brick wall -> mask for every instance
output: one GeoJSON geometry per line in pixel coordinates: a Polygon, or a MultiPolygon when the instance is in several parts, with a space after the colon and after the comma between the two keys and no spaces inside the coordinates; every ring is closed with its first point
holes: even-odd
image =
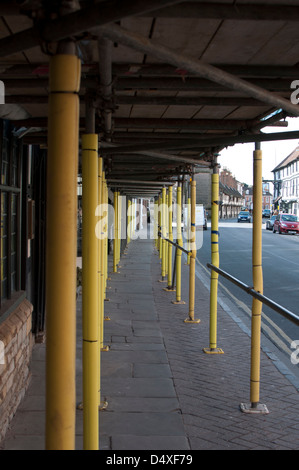
{"type": "Polygon", "coordinates": [[[31,331],[32,313],[32,306],[29,301],[25,299],[21,303],[0,325],[0,424],[0,441],[2,440],[8,428],[9,424],[25,394],[30,381],[30,373],[29,366],[33,343],[33,339],[31,331]]]}

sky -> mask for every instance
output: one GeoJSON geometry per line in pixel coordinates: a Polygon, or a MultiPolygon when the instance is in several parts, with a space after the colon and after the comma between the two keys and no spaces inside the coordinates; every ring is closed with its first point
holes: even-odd
{"type": "MultiPolygon", "coordinates": [[[[254,142],[247,144],[238,144],[221,151],[218,161],[222,168],[227,168],[237,180],[242,183],[253,184],[253,153],[255,146],[254,142]]],[[[268,142],[261,142],[261,146],[263,162],[263,179],[273,179],[273,174],[271,171],[286,157],[296,148],[299,143],[299,139],[291,140],[268,142]]],[[[268,127],[263,129],[262,132],[267,133],[292,131],[299,130],[299,118],[287,118],[288,123],[288,127],[283,128],[277,127],[268,127]]]]}

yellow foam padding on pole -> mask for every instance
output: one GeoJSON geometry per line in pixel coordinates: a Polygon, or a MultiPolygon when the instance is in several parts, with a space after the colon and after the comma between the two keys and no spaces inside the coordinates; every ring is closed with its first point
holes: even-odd
{"type": "MultiPolygon", "coordinates": [[[[252,260],[253,288],[263,295],[262,251],[262,154],[261,150],[254,150],[254,191],[253,196],[254,200],[253,217],[252,260]]],[[[260,348],[262,303],[258,299],[253,299],[252,304],[251,348],[251,370],[250,379],[251,383],[250,394],[250,399],[251,403],[259,403],[260,375],[260,348]]]]}
{"type": "Polygon", "coordinates": [[[83,220],[82,229],[82,305],[83,317],[82,321],[83,329],[83,438],[84,450],[97,450],[99,443],[98,402],[99,370],[99,328],[100,324],[99,311],[99,281],[98,277],[99,259],[99,241],[96,235],[96,218],[95,216],[98,204],[98,138],[97,134],[86,134],[82,136],[82,203],[83,220]]]}
{"type": "Polygon", "coordinates": [[[75,56],[62,54],[50,58],[50,74],[48,136],[47,181],[46,263],[46,321],[47,329],[46,364],[46,450],[73,450],[75,446],[75,432],[76,388],[75,384],[76,364],[76,265],[77,243],[77,180],[78,158],[79,104],[78,92],[80,87],[80,60],[75,56]]]}

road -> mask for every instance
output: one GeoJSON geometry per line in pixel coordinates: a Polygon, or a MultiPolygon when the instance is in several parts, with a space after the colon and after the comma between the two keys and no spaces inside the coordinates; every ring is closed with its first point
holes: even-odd
{"type": "MultiPolygon", "coordinates": [[[[291,311],[299,317],[299,236],[293,235],[279,235],[265,229],[267,219],[263,219],[262,241],[263,257],[263,271],[264,295],[291,311]]],[[[219,221],[219,242],[220,268],[246,284],[252,287],[252,223],[237,223],[236,219],[219,221]]],[[[297,349],[291,348],[292,341],[299,340],[299,327],[268,307],[263,305],[262,324],[262,330],[281,352],[286,364],[290,366],[290,356],[297,349]]],[[[239,310],[243,312],[245,318],[250,319],[251,311],[252,297],[242,290],[224,278],[219,275],[219,288],[237,305],[239,310]]],[[[203,231],[203,246],[198,250],[197,258],[202,268],[209,274],[211,273],[205,265],[211,261],[210,234],[210,226],[207,231],[203,231]]],[[[296,374],[298,374],[299,365],[291,365],[292,369],[296,368],[296,374]]]]}

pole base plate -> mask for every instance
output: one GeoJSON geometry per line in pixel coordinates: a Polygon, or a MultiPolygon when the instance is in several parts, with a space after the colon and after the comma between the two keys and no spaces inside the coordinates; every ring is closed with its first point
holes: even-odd
{"type": "Polygon", "coordinates": [[[174,292],[177,290],[175,289],[174,289],[166,287],[167,288],[163,288],[164,291],[170,292],[174,292]]]}
{"type": "Polygon", "coordinates": [[[224,354],[224,351],[220,348],[203,348],[203,351],[207,354],[224,354]]]}
{"type": "Polygon", "coordinates": [[[101,349],[102,352],[106,352],[110,350],[108,349],[110,349],[108,345],[107,346],[103,346],[101,349]]]}
{"type": "Polygon", "coordinates": [[[109,321],[112,319],[108,316],[105,316],[104,319],[105,321],[109,321]]]}
{"type": "Polygon", "coordinates": [[[241,403],[240,406],[240,408],[243,413],[252,414],[269,414],[269,412],[266,405],[258,403],[257,405],[253,407],[251,403],[241,403]]]}
{"type": "Polygon", "coordinates": [[[179,301],[172,301],[173,304],[185,304],[185,301],[181,301],[183,300],[179,301]]]}
{"type": "Polygon", "coordinates": [[[193,319],[193,320],[189,318],[188,318],[184,320],[184,323],[189,323],[196,324],[200,323],[200,319],[193,319]]]}

